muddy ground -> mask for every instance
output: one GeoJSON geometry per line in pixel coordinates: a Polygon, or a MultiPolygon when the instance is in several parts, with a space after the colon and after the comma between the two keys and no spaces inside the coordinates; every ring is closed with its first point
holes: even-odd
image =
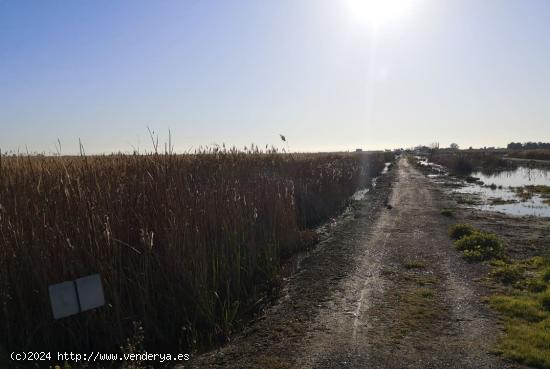
{"type": "Polygon", "coordinates": [[[441,215],[442,208],[457,208],[456,201],[447,189],[413,168],[405,159],[401,159],[395,169],[380,178],[376,189],[368,193],[364,200],[355,202],[349,212],[330,229],[329,236],[302,262],[299,271],[288,280],[282,297],[260,317],[252,322],[225,347],[193,358],[184,367],[199,368],[484,368],[524,368],[492,353],[495,341],[502,332],[500,321],[482,300],[490,291],[480,282],[488,266],[464,261],[454,249],[447,233],[448,227],[458,221],[466,221],[503,235],[510,245],[511,253],[520,256],[538,252],[549,236],[548,221],[536,221],[483,213],[472,209],[456,210],[452,218],[441,215]]]}

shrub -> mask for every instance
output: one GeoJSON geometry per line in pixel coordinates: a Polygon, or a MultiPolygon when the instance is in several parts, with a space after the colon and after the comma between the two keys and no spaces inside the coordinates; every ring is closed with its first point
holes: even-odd
{"type": "Polygon", "coordinates": [[[490,276],[501,282],[505,284],[510,285],[517,282],[523,278],[524,272],[523,268],[521,266],[512,264],[513,265],[505,265],[495,268],[490,272],[490,276]]]}
{"type": "Polygon", "coordinates": [[[504,249],[503,243],[495,234],[481,231],[477,231],[469,235],[464,236],[456,241],[455,242],[455,248],[460,251],[464,251],[464,256],[469,259],[480,260],[486,260],[495,257],[501,256],[504,249]]]}
{"type": "Polygon", "coordinates": [[[541,279],[546,282],[550,282],[550,268],[545,268],[541,273],[541,279]]]}
{"type": "Polygon", "coordinates": [[[471,234],[475,232],[475,229],[471,226],[467,224],[464,224],[460,223],[452,226],[449,231],[449,234],[453,239],[457,240],[465,236],[471,235],[471,234]]]}
{"type": "Polygon", "coordinates": [[[483,253],[479,250],[478,249],[474,250],[464,250],[463,252],[463,256],[466,260],[473,261],[483,261],[484,259],[483,253]]]}

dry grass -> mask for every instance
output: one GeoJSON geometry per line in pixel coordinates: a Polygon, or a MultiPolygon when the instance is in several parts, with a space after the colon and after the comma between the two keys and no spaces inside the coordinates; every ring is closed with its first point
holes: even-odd
{"type": "Polygon", "coordinates": [[[161,352],[204,347],[224,339],[231,331],[236,320],[251,312],[256,302],[276,285],[282,257],[291,254],[311,240],[309,228],[340,211],[352,193],[380,172],[386,159],[383,154],[311,154],[295,155],[261,152],[255,148],[247,152],[232,150],[202,152],[192,155],[117,155],[90,157],[0,157],[0,346],[7,350],[103,350],[108,352],[120,346],[131,333],[134,322],[140,322],[144,329],[144,345],[150,350],[162,348],[161,352]],[[50,284],[73,279],[92,273],[100,273],[104,284],[108,306],[55,322],[51,314],[47,289],[50,284]]]}
{"type": "Polygon", "coordinates": [[[452,151],[438,150],[428,159],[432,162],[444,166],[449,169],[450,173],[454,175],[466,176],[477,170],[487,173],[491,173],[506,170],[512,170],[517,168],[517,164],[508,160],[502,158],[502,153],[498,152],[478,150],[474,151],[465,150],[457,151],[452,151]]]}
{"type": "Polygon", "coordinates": [[[534,149],[530,150],[512,151],[509,155],[510,157],[526,159],[541,160],[550,160],[550,149],[534,149]]]}

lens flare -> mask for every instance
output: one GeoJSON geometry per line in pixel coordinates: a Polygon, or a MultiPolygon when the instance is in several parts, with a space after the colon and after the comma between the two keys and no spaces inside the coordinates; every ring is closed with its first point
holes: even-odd
{"type": "Polygon", "coordinates": [[[382,25],[400,18],[407,14],[414,6],[414,0],[348,0],[350,10],[354,18],[361,22],[376,26],[382,25]]]}

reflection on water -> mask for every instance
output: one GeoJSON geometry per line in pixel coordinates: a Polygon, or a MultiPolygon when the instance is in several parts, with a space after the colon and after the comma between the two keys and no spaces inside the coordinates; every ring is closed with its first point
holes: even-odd
{"type": "MultiPolygon", "coordinates": [[[[351,197],[352,200],[359,201],[365,199],[367,193],[369,192],[370,188],[367,188],[356,191],[351,197]]],[[[386,174],[389,170],[391,166],[392,162],[386,162],[385,165],[384,169],[382,170],[381,175],[382,175],[386,174]]],[[[371,187],[374,188],[376,187],[378,177],[374,177],[371,181],[371,187]]]]}
{"type": "Polygon", "coordinates": [[[487,185],[494,184],[498,186],[509,187],[518,187],[528,185],[545,185],[550,186],[550,171],[542,169],[536,168],[519,167],[519,168],[513,171],[506,171],[489,175],[478,172],[472,174],[473,177],[477,177],[487,185]]]}
{"type": "Polygon", "coordinates": [[[514,215],[526,215],[546,217],[550,217],[550,205],[544,203],[542,198],[538,195],[534,195],[531,199],[523,200],[518,197],[511,187],[520,187],[530,185],[539,185],[550,186],[550,170],[535,168],[520,167],[512,171],[507,171],[491,174],[484,174],[480,172],[473,173],[472,176],[480,179],[485,185],[477,183],[468,184],[464,187],[457,189],[456,192],[463,193],[471,193],[480,195],[484,204],[477,207],[486,210],[498,211],[514,215]]]}

